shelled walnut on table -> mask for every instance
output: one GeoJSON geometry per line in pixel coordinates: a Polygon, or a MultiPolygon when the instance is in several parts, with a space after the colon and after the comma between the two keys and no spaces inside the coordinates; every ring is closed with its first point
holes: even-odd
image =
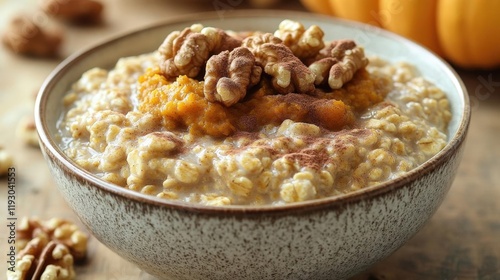
{"type": "Polygon", "coordinates": [[[77,226],[69,221],[57,218],[53,218],[49,220],[42,221],[37,218],[25,218],[20,220],[19,226],[16,231],[17,236],[16,241],[17,259],[15,271],[7,271],[7,280],[42,279],[67,280],[75,278],[74,263],[84,260],[86,256],[88,235],[79,230],[77,226]]]}

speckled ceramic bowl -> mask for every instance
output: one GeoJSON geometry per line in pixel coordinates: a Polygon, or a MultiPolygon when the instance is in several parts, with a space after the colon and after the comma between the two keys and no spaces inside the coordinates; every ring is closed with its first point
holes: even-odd
{"type": "Polygon", "coordinates": [[[444,62],[420,46],[382,30],[363,25],[310,14],[269,11],[233,12],[223,14],[212,13],[171,20],[161,24],[124,35],[72,56],[60,65],[46,81],[36,102],[36,124],[41,142],[41,147],[54,178],[63,196],[96,238],[124,258],[151,274],[165,279],[342,279],[357,273],[390,254],[416,233],[437,209],[451,185],[461,158],[470,116],[468,98],[463,85],[453,70],[444,62]],[[326,39],[352,38],[365,47],[367,53],[379,55],[391,61],[405,60],[417,66],[423,75],[446,92],[451,102],[453,117],[449,127],[449,143],[440,153],[424,164],[401,178],[345,195],[278,207],[233,207],[219,208],[171,202],[140,194],[105,182],[76,166],[58,147],[56,124],[62,109],[62,96],[84,71],[93,67],[111,67],[119,57],[141,54],[155,50],[167,34],[196,22],[233,30],[272,30],[285,18],[299,20],[306,25],[319,24],[326,32],[326,39]]]}

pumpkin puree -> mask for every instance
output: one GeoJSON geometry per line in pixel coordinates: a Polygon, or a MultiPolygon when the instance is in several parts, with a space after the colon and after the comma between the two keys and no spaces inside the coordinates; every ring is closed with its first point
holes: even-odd
{"type": "Polygon", "coordinates": [[[230,107],[226,107],[219,103],[210,102],[205,99],[203,91],[203,82],[180,75],[175,81],[171,81],[164,77],[159,68],[150,69],[139,78],[138,109],[143,112],[149,112],[157,116],[161,116],[166,129],[170,130],[183,129],[187,128],[192,135],[208,135],[216,137],[222,137],[230,135],[237,131],[256,131],[263,126],[270,124],[279,125],[283,120],[290,119],[297,122],[312,123],[329,130],[335,131],[356,126],[356,116],[371,106],[382,101],[387,93],[387,81],[380,78],[371,77],[365,69],[357,71],[353,79],[342,88],[328,92],[318,89],[310,95],[292,93],[284,95],[277,94],[264,80],[240,102],[230,107]]]}

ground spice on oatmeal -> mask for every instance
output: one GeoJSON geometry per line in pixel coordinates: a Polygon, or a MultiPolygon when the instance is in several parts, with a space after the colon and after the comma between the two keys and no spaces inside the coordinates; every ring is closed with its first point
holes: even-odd
{"type": "Polygon", "coordinates": [[[289,160],[296,163],[301,166],[317,171],[322,169],[328,161],[330,157],[328,155],[325,148],[318,149],[304,149],[294,153],[285,154],[284,157],[289,160]]]}
{"type": "Polygon", "coordinates": [[[218,103],[207,101],[204,97],[202,82],[183,76],[178,77],[174,82],[165,78],[158,69],[151,69],[139,78],[139,110],[152,113],[163,118],[165,128],[169,130],[187,129],[192,135],[208,135],[216,137],[223,137],[232,135],[237,131],[257,131],[265,125],[278,125],[287,119],[297,122],[305,122],[315,124],[322,128],[333,131],[337,131],[347,128],[351,128],[355,125],[356,115],[373,105],[382,101],[387,93],[386,81],[371,76],[364,70],[358,71],[351,82],[347,83],[342,89],[326,91],[319,89],[310,95],[291,93],[282,95],[275,92],[265,80],[256,91],[251,93],[242,101],[228,108],[218,103]]]}

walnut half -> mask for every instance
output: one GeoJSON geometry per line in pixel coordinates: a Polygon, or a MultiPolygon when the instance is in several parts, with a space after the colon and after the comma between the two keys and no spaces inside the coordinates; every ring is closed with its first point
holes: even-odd
{"type": "Polygon", "coordinates": [[[41,7],[44,11],[46,13],[55,17],[74,24],[85,25],[96,24],[102,22],[102,13],[104,6],[101,2],[90,0],[42,0],[40,3],[41,7]]]}

